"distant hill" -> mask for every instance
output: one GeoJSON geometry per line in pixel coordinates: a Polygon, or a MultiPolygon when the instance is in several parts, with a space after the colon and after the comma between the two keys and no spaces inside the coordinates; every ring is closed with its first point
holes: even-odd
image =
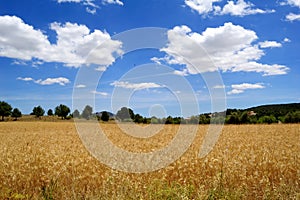
{"type": "Polygon", "coordinates": [[[282,116],[283,116],[290,112],[300,111],[300,103],[292,103],[288,104],[279,104],[269,105],[265,105],[254,107],[252,107],[245,110],[251,110],[255,112],[258,116],[271,115],[271,114],[275,116],[275,117],[282,116]]]}
{"type": "Polygon", "coordinates": [[[229,109],[227,110],[227,114],[238,110],[243,111],[254,111],[257,115],[258,117],[263,116],[267,116],[274,115],[275,117],[284,116],[288,113],[291,112],[300,111],[300,103],[291,103],[289,104],[280,104],[264,105],[253,107],[252,107],[245,109],[229,109]]]}

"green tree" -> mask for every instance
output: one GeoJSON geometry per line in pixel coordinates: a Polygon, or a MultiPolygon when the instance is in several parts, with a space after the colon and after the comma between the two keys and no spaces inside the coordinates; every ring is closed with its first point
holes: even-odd
{"type": "Polygon", "coordinates": [[[109,117],[110,119],[108,112],[104,111],[103,111],[101,115],[101,120],[103,121],[107,121],[105,122],[109,121],[109,117]]]}
{"type": "Polygon", "coordinates": [[[88,118],[89,120],[92,115],[93,109],[91,106],[87,105],[86,105],[81,115],[82,117],[88,120],[88,118]]]}
{"type": "Polygon", "coordinates": [[[70,108],[68,106],[61,104],[55,108],[55,115],[56,115],[60,117],[62,118],[60,119],[66,119],[67,116],[70,112],[70,108]]]}
{"type": "Polygon", "coordinates": [[[200,121],[200,115],[199,117],[195,116],[191,116],[189,120],[189,123],[192,124],[198,124],[200,121]]]}
{"type": "Polygon", "coordinates": [[[142,116],[139,114],[135,114],[134,117],[134,122],[137,123],[143,123],[143,116],[142,116]]]}
{"type": "Polygon", "coordinates": [[[51,109],[50,108],[47,112],[48,117],[49,116],[52,116],[53,114],[53,110],[51,109]]]}
{"type": "Polygon", "coordinates": [[[240,123],[239,114],[238,112],[233,112],[228,116],[227,117],[226,123],[231,124],[239,124],[240,123]]]}
{"type": "Polygon", "coordinates": [[[4,117],[9,116],[11,113],[12,108],[11,105],[6,102],[2,101],[0,101],[0,116],[2,117],[1,121],[4,121],[4,117]]]}
{"type": "Polygon", "coordinates": [[[259,118],[258,122],[261,123],[268,123],[266,124],[276,123],[277,122],[276,118],[272,115],[270,116],[263,116],[259,118]]]}
{"type": "Polygon", "coordinates": [[[21,111],[17,108],[14,108],[11,114],[11,117],[15,118],[16,121],[17,119],[18,118],[22,116],[22,115],[21,111]]]}
{"type": "Polygon", "coordinates": [[[38,107],[34,107],[32,113],[30,114],[34,115],[39,118],[39,117],[43,116],[45,112],[43,108],[40,106],[36,106],[38,107]]]}
{"type": "Polygon", "coordinates": [[[72,113],[74,114],[72,114],[74,118],[79,118],[80,116],[80,114],[78,110],[77,109],[72,113]]]}
{"type": "Polygon", "coordinates": [[[199,124],[209,124],[210,122],[210,118],[209,114],[200,114],[199,119],[199,124]]]}
{"type": "Polygon", "coordinates": [[[248,113],[249,112],[245,111],[241,114],[240,119],[241,120],[239,120],[241,124],[245,124],[249,122],[248,113]]]}
{"type": "Polygon", "coordinates": [[[122,121],[126,121],[130,119],[134,120],[135,116],[133,110],[132,110],[129,108],[123,107],[117,112],[116,117],[122,121]]]}
{"type": "Polygon", "coordinates": [[[170,116],[169,115],[166,119],[165,124],[173,124],[173,118],[170,116]]]}

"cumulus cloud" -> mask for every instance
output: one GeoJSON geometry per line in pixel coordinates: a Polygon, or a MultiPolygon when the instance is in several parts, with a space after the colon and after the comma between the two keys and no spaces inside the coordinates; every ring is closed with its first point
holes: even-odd
{"type": "Polygon", "coordinates": [[[253,89],[262,89],[266,87],[261,83],[257,83],[253,84],[249,83],[243,83],[241,84],[235,84],[231,85],[232,90],[228,92],[229,96],[231,94],[238,94],[242,93],[246,90],[253,89]]]}
{"type": "Polygon", "coordinates": [[[286,74],[289,69],[288,67],[281,65],[271,65],[258,63],[258,60],[265,54],[258,44],[254,43],[258,38],[254,31],[246,29],[241,26],[230,23],[225,23],[224,25],[216,28],[208,28],[201,33],[192,32],[190,28],[186,26],[177,26],[168,31],[168,44],[160,50],[168,54],[163,58],[156,58],[151,60],[162,62],[163,61],[169,64],[179,64],[187,66],[183,71],[176,71],[177,74],[187,75],[188,74],[196,74],[206,72],[215,71],[219,69],[224,72],[229,71],[238,72],[236,71],[258,72],[263,73],[264,76],[271,75],[286,74]]]}
{"type": "Polygon", "coordinates": [[[207,14],[212,11],[214,10],[213,2],[214,4],[214,2],[218,2],[221,0],[185,0],[185,4],[191,8],[191,9],[196,11],[200,14],[207,14]]]}
{"type": "Polygon", "coordinates": [[[243,16],[257,14],[262,14],[275,12],[275,10],[264,10],[256,8],[255,7],[254,9],[255,5],[249,2],[245,2],[244,0],[239,0],[235,3],[234,1],[228,1],[226,5],[221,9],[218,11],[215,12],[220,15],[229,14],[235,16],[243,16]]]}
{"type": "Polygon", "coordinates": [[[70,83],[70,80],[66,78],[62,77],[57,77],[59,78],[48,78],[44,80],[40,79],[35,81],[34,82],[41,85],[45,85],[60,84],[58,85],[64,86],[66,84],[70,83]]]}
{"type": "Polygon", "coordinates": [[[235,2],[233,1],[227,1],[227,4],[224,5],[223,8],[221,6],[214,4],[223,0],[185,0],[185,4],[191,8],[191,9],[196,11],[201,15],[206,15],[210,13],[212,13],[218,15],[225,15],[227,14],[235,16],[240,16],[240,17],[248,15],[258,14],[262,14],[275,12],[275,10],[264,10],[256,8],[255,9],[255,5],[249,2],[245,2],[244,0],[239,0],[235,2]]]}
{"type": "Polygon", "coordinates": [[[50,29],[56,32],[57,35],[55,44],[51,44],[46,35],[40,30],[38,30],[27,24],[21,19],[15,16],[0,16],[0,56],[29,61],[33,59],[37,59],[41,62],[56,62],[63,63],[67,66],[76,67],[86,64],[96,64],[106,66],[111,65],[115,60],[114,55],[122,55],[121,45],[123,44],[119,41],[112,40],[110,36],[107,32],[98,30],[90,31],[88,27],[74,23],[68,23],[62,24],[54,22],[50,24],[50,29]],[[91,53],[88,60],[86,60],[86,56],[91,53]],[[93,52],[92,50],[96,48],[93,52]]]}
{"type": "Polygon", "coordinates": [[[286,17],[286,20],[289,21],[300,21],[300,14],[289,13],[286,17]]]}
{"type": "Polygon", "coordinates": [[[33,78],[29,77],[21,78],[23,77],[18,77],[17,80],[27,81],[31,81],[37,84],[44,85],[49,85],[58,84],[62,86],[64,86],[69,83],[70,83],[70,80],[64,77],[52,78],[47,78],[44,80],[41,79],[35,80],[33,78]]]}
{"type": "Polygon", "coordinates": [[[283,2],[282,1],[281,5],[289,5],[293,6],[298,7],[300,8],[300,0],[287,0],[283,2]]]}
{"type": "Polygon", "coordinates": [[[51,48],[51,45],[46,36],[42,32],[41,30],[37,30],[32,26],[25,24],[22,19],[15,16],[0,16],[0,56],[18,59],[23,60],[30,60],[34,57],[39,57],[41,51],[44,52],[51,48]]]}
{"type": "Polygon", "coordinates": [[[113,81],[115,82],[111,83],[112,86],[119,87],[127,89],[140,90],[152,88],[159,88],[164,87],[160,85],[152,82],[135,83],[131,83],[126,81],[113,81]]]}
{"type": "Polygon", "coordinates": [[[275,41],[263,41],[265,42],[260,42],[259,44],[261,48],[271,48],[282,47],[282,44],[275,41]]]}

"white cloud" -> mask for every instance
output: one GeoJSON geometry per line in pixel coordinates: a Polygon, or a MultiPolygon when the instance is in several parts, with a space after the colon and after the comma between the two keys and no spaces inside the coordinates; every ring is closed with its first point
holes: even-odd
{"type": "MultiPolygon", "coordinates": [[[[95,1],[96,0],[57,0],[58,3],[79,3],[85,6],[86,6],[86,12],[87,12],[94,15],[94,13],[95,15],[97,11],[98,10],[96,9],[100,7],[95,3],[95,1]]],[[[122,6],[125,4],[122,1],[118,0],[102,0],[102,4],[104,5],[109,4],[116,4],[122,6]]],[[[96,1],[97,2],[99,2],[100,1],[96,1]]]]}
{"type": "Polygon", "coordinates": [[[121,55],[122,53],[121,47],[122,43],[119,41],[112,40],[107,32],[98,30],[90,31],[88,27],[74,23],[68,23],[62,24],[54,22],[50,24],[50,29],[56,32],[57,36],[55,45],[50,43],[46,35],[44,35],[42,31],[34,29],[33,27],[23,22],[23,20],[15,16],[0,16],[0,56],[30,61],[28,60],[36,59],[40,62],[56,62],[63,63],[67,66],[78,67],[84,64],[96,64],[104,66],[110,65],[115,61],[114,54],[121,55]],[[87,62],[86,57],[89,53],[90,54],[89,59],[87,62]],[[91,51],[97,47],[97,50],[91,51]]]}
{"type": "Polygon", "coordinates": [[[292,41],[288,38],[284,38],[283,42],[288,43],[286,42],[290,42],[292,41]]]}
{"type": "Polygon", "coordinates": [[[225,85],[216,85],[212,88],[217,89],[224,89],[225,87],[225,85]]]}
{"type": "Polygon", "coordinates": [[[181,71],[176,71],[177,74],[185,75],[190,74],[196,74],[204,72],[215,71],[219,69],[224,72],[229,71],[236,71],[259,72],[264,74],[262,75],[271,75],[286,74],[288,67],[281,65],[271,65],[263,64],[256,62],[264,55],[264,51],[258,46],[260,45],[254,43],[258,38],[254,31],[246,29],[241,26],[230,23],[225,23],[224,25],[216,28],[208,28],[201,33],[192,32],[190,28],[186,26],[177,26],[168,31],[168,42],[167,46],[161,49],[159,49],[167,54],[164,58],[154,58],[160,62],[164,61],[169,64],[179,64],[184,65],[187,67],[181,71]]]}
{"type": "Polygon", "coordinates": [[[82,84],[79,84],[74,87],[78,88],[86,88],[86,85],[82,84]]]}
{"type": "Polygon", "coordinates": [[[30,60],[34,57],[39,57],[40,51],[44,52],[51,48],[50,43],[45,35],[40,30],[36,30],[31,26],[26,24],[19,18],[15,16],[0,16],[0,56],[5,57],[13,58],[23,60],[30,60]]]}
{"type": "Polygon", "coordinates": [[[289,13],[286,17],[286,20],[291,21],[300,21],[300,14],[289,13]]]}
{"type": "Polygon", "coordinates": [[[239,65],[232,69],[233,72],[237,72],[241,71],[248,72],[252,72],[263,73],[263,76],[267,76],[282,75],[287,74],[287,73],[289,70],[289,68],[283,65],[273,64],[274,65],[263,64],[255,62],[247,62],[249,63],[244,63],[239,65]]]}
{"type": "Polygon", "coordinates": [[[285,0],[287,1],[280,3],[283,5],[288,5],[295,6],[300,8],[300,0],[285,0]]]}
{"type": "Polygon", "coordinates": [[[228,95],[232,94],[239,94],[244,92],[244,90],[233,89],[226,94],[230,94],[228,95]]]}
{"type": "Polygon", "coordinates": [[[176,71],[175,69],[174,74],[181,76],[187,76],[188,74],[188,70],[186,69],[181,70],[183,71],[177,70],[176,71]]]}
{"type": "Polygon", "coordinates": [[[264,10],[256,8],[255,9],[255,5],[249,2],[245,2],[244,0],[232,1],[227,1],[227,4],[225,4],[222,9],[219,5],[214,4],[223,0],[185,0],[185,4],[191,8],[191,9],[196,11],[201,15],[206,15],[210,13],[212,13],[218,15],[222,15],[229,14],[235,16],[240,16],[240,17],[248,15],[258,14],[262,14],[275,12],[275,10],[264,10]]]}
{"type": "Polygon", "coordinates": [[[103,0],[102,2],[105,4],[115,4],[123,6],[124,4],[122,1],[118,0],[103,0]]]}
{"type": "Polygon", "coordinates": [[[260,42],[259,44],[261,48],[271,48],[282,47],[282,44],[275,41],[263,41],[265,42],[260,42]]]}
{"type": "Polygon", "coordinates": [[[113,81],[115,82],[111,83],[112,86],[119,87],[127,89],[130,89],[139,90],[153,88],[159,88],[164,87],[160,85],[155,83],[150,82],[136,83],[130,83],[126,81],[125,82],[123,81],[113,81]]]}
{"type": "Polygon", "coordinates": [[[102,72],[106,71],[107,67],[105,66],[98,66],[98,67],[94,69],[97,71],[101,71],[102,72]]]}
{"type": "Polygon", "coordinates": [[[48,78],[44,80],[40,79],[35,81],[34,82],[41,85],[45,85],[60,84],[58,85],[64,86],[66,84],[70,83],[70,80],[66,78],[62,77],[57,77],[59,78],[48,78]]]}
{"type": "Polygon", "coordinates": [[[69,2],[79,3],[83,1],[84,0],[57,0],[58,3],[62,3],[69,2]]]}
{"type": "Polygon", "coordinates": [[[97,11],[96,8],[92,8],[92,9],[88,7],[86,7],[86,12],[87,12],[93,15],[96,14],[97,11]]]}
{"type": "Polygon", "coordinates": [[[104,92],[92,91],[91,92],[91,93],[103,96],[108,96],[108,93],[104,92]]]}
{"type": "Polygon", "coordinates": [[[200,14],[207,14],[212,11],[214,10],[213,4],[214,2],[218,2],[221,0],[185,0],[185,4],[191,8],[192,9],[196,11],[200,14]]]}
{"type": "Polygon", "coordinates": [[[262,89],[266,87],[261,83],[257,83],[253,84],[249,83],[243,83],[241,84],[235,84],[231,85],[232,90],[228,92],[229,96],[231,94],[238,94],[242,93],[246,90],[253,89],[262,89]]]}
{"type": "Polygon", "coordinates": [[[245,2],[244,0],[239,0],[235,3],[234,1],[228,1],[227,3],[223,8],[223,9],[218,12],[218,10],[216,13],[221,15],[228,14],[235,16],[243,16],[257,14],[262,14],[276,12],[273,10],[269,10],[255,9],[253,4],[249,2],[245,2]]]}
{"type": "Polygon", "coordinates": [[[18,77],[17,80],[27,81],[31,81],[37,84],[43,85],[47,85],[58,84],[62,86],[66,85],[66,84],[70,83],[70,80],[64,77],[52,78],[48,78],[44,80],[41,79],[35,80],[33,78],[29,77],[21,78],[23,77],[18,77]]]}
{"type": "Polygon", "coordinates": [[[34,81],[31,77],[27,77],[21,78],[23,77],[18,77],[17,80],[28,81],[34,81]]]}

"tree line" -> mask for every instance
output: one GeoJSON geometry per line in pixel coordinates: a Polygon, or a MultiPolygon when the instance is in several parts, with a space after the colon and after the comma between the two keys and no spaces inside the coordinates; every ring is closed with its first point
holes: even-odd
{"type": "MultiPolygon", "coordinates": [[[[242,110],[243,109],[228,109],[224,112],[207,113],[193,116],[187,118],[170,116],[163,118],[159,118],[155,116],[149,117],[145,117],[139,114],[135,114],[133,110],[123,106],[115,115],[106,111],[93,113],[93,108],[87,104],[81,113],[77,109],[71,114],[71,110],[68,106],[61,104],[55,107],[54,112],[51,108],[47,111],[47,115],[51,116],[55,115],[59,117],[63,120],[65,119],[78,118],[89,120],[90,119],[95,119],[103,121],[116,120],[123,122],[131,122],[147,124],[208,124],[212,123],[239,124],[260,124],[283,123],[300,123],[300,103],[294,104],[284,104],[260,106],[242,110]]],[[[11,105],[4,101],[0,101],[0,112],[1,120],[4,121],[4,117],[10,116],[16,120],[22,116],[21,111],[17,108],[12,108],[11,105]]],[[[35,106],[30,114],[39,118],[45,115],[45,110],[40,106],[35,106]]]]}

